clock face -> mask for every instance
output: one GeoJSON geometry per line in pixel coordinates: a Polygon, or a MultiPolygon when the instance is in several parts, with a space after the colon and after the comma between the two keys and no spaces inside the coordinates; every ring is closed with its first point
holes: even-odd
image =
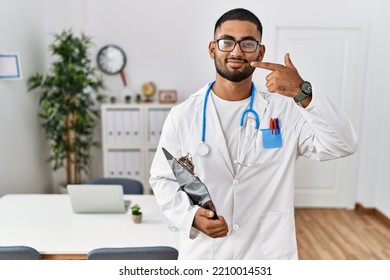
{"type": "Polygon", "coordinates": [[[119,47],[115,45],[107,45],[102,48],[98,53],[97,58],[97,64],[99,69],[106,74],[111,75],[117,74],[118,73],[123,70],[126,64],[126,56],[123,50],[119,47]]]}

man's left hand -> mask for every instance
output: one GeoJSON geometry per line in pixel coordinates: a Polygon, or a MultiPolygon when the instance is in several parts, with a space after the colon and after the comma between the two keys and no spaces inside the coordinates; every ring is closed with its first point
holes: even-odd
{"type": "Polygon", "coordinates": [[[297,96],[300,90],[300,86],[304,81],[300,76],[297,70],[293,64],[288,53],[284,56],[285,65],[272,63],[268,62],[261,62],[255,61],[251,62],[251,66],[268,70],[272,71],[266,78],[267,82],[266,84],[268,91],[272,93],[276,92],[288,97],[293,97],[297,96]]]}

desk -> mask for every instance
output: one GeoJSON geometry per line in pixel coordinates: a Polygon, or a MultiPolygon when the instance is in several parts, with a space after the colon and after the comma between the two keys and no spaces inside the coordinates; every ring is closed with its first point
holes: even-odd
{"type": "Polygon", "coordinates": [[[143,220],[141,224],[135,224],[132,220],[130,208],[126,214],[73,214],[69,197],[65,194],[30,194],[28,195],[6,195],[0,198],[0,245],[6,246],[17,245],[24,245],[33,247],[39,251],[44,259],[86,259],[87,254],[90,250],[101,247],[162,246],[170,246],[178,249],[179,243],[179,233],[171,231],[168,227],[169,223],[156,203],[153,195],[125,195],[125,199],[129,199],[132,204],[138,203],[143,213],[143,220]]]}

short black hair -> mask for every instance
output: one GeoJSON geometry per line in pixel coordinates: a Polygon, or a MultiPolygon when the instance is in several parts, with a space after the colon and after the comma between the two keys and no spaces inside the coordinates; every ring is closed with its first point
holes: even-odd
{"type": "Polygon", "coordinates": [[[254,14],[248,10],[241,8],[236,8],[225,13],[218,19],[215,25],[214,31],[214,35],[215,35],[217,30],[224,22],[234,20],[248,21],[256,25],[261,37],[262,37],[263,29],[262,25],[258,17],[254,14]]]}

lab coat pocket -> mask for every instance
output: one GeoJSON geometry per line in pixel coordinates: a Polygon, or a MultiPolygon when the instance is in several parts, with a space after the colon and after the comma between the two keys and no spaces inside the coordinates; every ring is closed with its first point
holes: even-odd
{"type": "Polygon", "coordinates": [[[262,216],[259,233],[260,240],[259,249],[262,254],[268,259],[298,259],[294,219],[294,209],[289,211],[277,212],[272,212],[262,216]]]}
{"type": "Polygon", "coordinates": [[[280,129],[276,130],[277,129],[261,129],[262,135],[263,147],[264,149],[268,149],[281,148],[283,144],[282,138],[282,134],[280,129]]]}
{"type": "Polygon", "coordinates": [[[284,159],[285,152],[285,148],[283,144],[283,139],[282,137],[283,133],[283,129],[280,128],[277,135],[275,131],[273,135],[270,129],[260,129],[261,133],[261,137],[258,137],[258,142],[256,145],[257,149],[255,153],[256,153],[256,157],[255,164],[252,166],[259,168],[263,168],[275,164],[281,163],[284,159]]]}

